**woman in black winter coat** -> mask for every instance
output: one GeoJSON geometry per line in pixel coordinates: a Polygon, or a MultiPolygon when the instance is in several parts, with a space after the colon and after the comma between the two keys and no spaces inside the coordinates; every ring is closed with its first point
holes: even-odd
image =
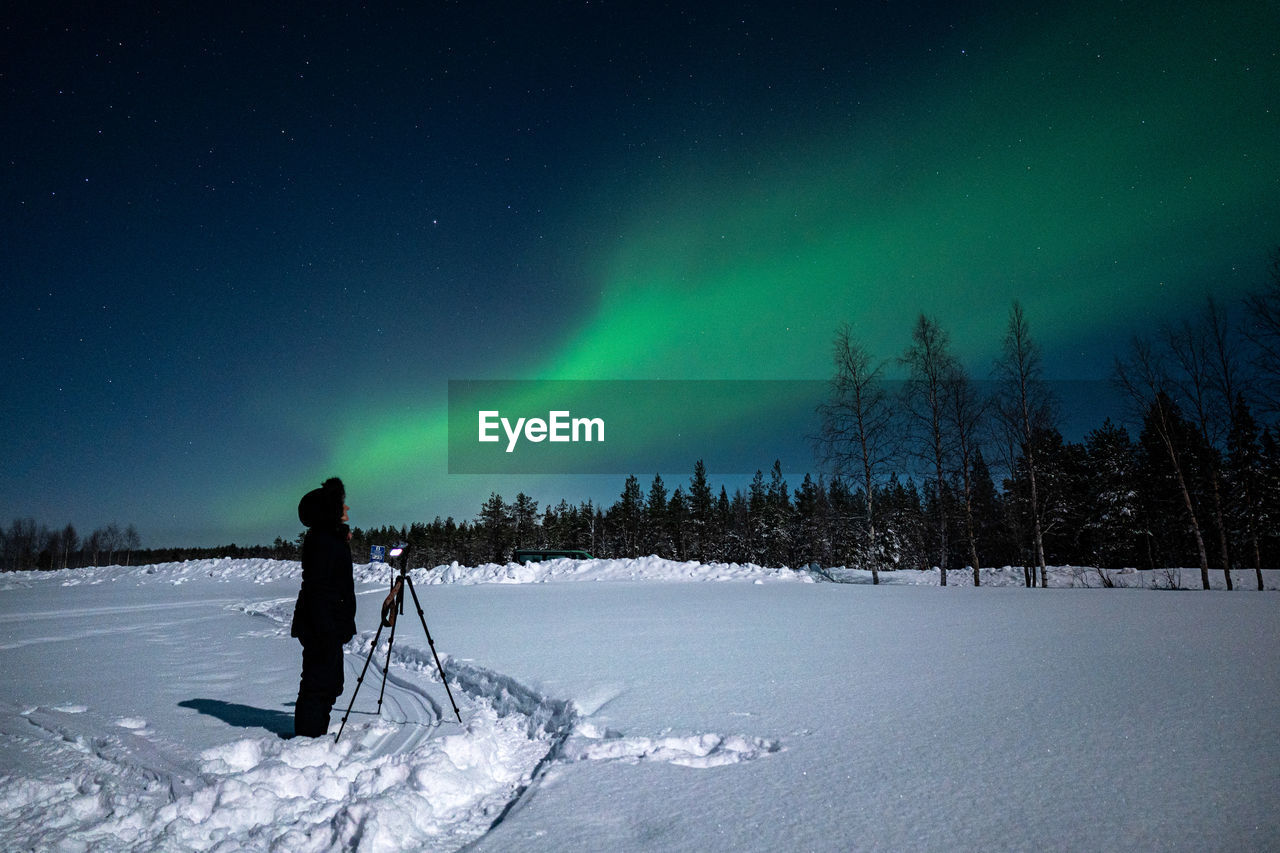
{"type": "Polygon", "coordinates": [[[343,645],[356,634],[353,566],[349,543],[348,514],[343,483],[336,477],[325,481],[321,488],[308,492],[298,505],[299,519],[308,528],[301,547],[302,581],[295,610],[291,632],[303,645],[303,658],[299,692],[295,708],[295,735],[315,737],[323,735],[328,731],[330,710],[343,690],[343,645]]]}

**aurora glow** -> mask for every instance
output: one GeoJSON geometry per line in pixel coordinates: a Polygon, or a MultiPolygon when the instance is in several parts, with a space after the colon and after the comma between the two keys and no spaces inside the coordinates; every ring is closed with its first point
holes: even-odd
{"type": "MultiPolygon", "coordinates": [[[[1021,299],[1055,377],[1104,377],[1118,341],[1197,305],[1208,291],[1229,302],[1260,283],[1267,255],[1280,240],[1280,17],[1273,3],[1095,3],[1037,10],[1016,4],[867,6],[794,14],[786,3],[682,13],[569,9],[496,27],[473,53],[422,50],[408,77],[433,83],[405,92],[405,72],[378,71],[377,52],[404,30],[438,44],[485,30],[481,10],[443,24],[374,13],[361,23],[365,47],[352,47],[337,32],[351,22],[286,20],[294,30],[317,33],[313,49],[281,54],[278,86],[334,63],[325,88],[285,104],[244,71],[226,91],[272,104],[269,122],[314,130],[285,189],[218,202],[192,201],[175,226],[158,224],[154,205],[92,243],[20,173],[47,128],[34,122],[7,161],[6,225],[39,238],[5,250],[6,264],[34,287],[70,290],[85,325],[115,287],[137,298],[135,330],[151,315],[173,325],[147,344],[100,343],[130,382],[123,401],[84,377],[94,354],[57,355],[80,324],[41,326],[41,298],[20,298],[13,326],[34,331],[9,362],[5,436],[23,459],[5,469],[4,505],[54,523],[134,520],[152,545],[165,529],[204,541],[264,541],[294,534],[293,506],[301,489],[333,472],[347,480],[357,524],[401,523],[443,515],[470,517],[489,493],[524,490],[542,501],[615,498],[620,482],[445,475],[447,379],[824,379],[835,325],[849,319],[878,355],[899,355],[919,311],[937,316],[970,368],[982,375],[997,350],[1011,299],[1021,299]],[[75,474],[33,459],[90,457],[104,417],[107,437],[124,438],[117,464],[137,474],[129,488],[85,489],[112,465],[91,463],[75,474]],[[197,252],[210,269],[141,266],[174,245],[191,254],[212,215],[220,253],[197,252]],[[43,438],[29,436],[28,400],[50,400],[71,424],[43,438]],[[338,108],[346,136],[319,132],[336,89],[365,104],[338,108]],[[209,314],[162,295],[198,280],[209,314]],[[86,256],[80,265],[49,260],[65,236],[86,256]],[[201,356],[212,360],[197,394],[181,384],[201,356]],[[115,276],[95,277],[98,254],[114,259],[115,276]],[[78,383],[95,389],[71,396],[50,389],[78,383]],[[159,252],[121,246],[162,239],[159,252]],[[171,377],[157,352],[183,363],[171,377]],[[203,447],[192,457],[180,451],[182,438],[203,447]],[[211,281],[227,301],[207,301],[211,281]]],[[[113,193],[85,202],[83,216],[111,217],[137,179],[117,173],[113,193]]],[[[76,151],[64,150],[38,178],[77,168],[76,151]]],[[[56,84],[32,71],[30,103],[56,84]]],[[[679,483],[703,451],[690,446],[686,470],[662,473],[679,483]]],[[[817,470],[812,459],[782,460],[789,471],[817,470]]],[[[247,145],[225,128],[220,145],[247,145]]]]}

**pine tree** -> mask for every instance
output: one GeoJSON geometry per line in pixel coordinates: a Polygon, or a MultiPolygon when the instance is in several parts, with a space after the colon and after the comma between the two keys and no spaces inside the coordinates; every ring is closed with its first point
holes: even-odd
{"type": "Polygon", "coordinates": [[[693,476],[690,483],[689,496],[689,534],[687,538],[688,556],[693,559],[705,561],[710,558],[713,535],[713,517],[715,500],[710,486],[708,482],[704,463],[700,458],[695,464],[693,476]]]}
{"type": "Polygon", "coordinates": [[[862,569],[868,568],[862,561],[865,550],[861,529],[862,516],[850,490],[843,478],[837,476],[832,480],[827,492],[827,504],[830,516],[829,524],[832,560],[848,567],[862,569]]]}
{"type": "Polygon", "coordinates": [[[516,548],[528,548],[537,547],[541,544],[538,540],[539,531],[538,524],[538,502],[520,491],[511,507],[511,511],[516,548]]]}
{"type": "Polygon", "coordinates": [[[667,538],[671,544],[671,558],[678,560],[688,559],[688,552],[686,542],[686,537],[690,528],[689,502],[681,487],[676,487],[668,503],[666,516],[667,526],[667,538]]]}
{"type": "Polygon", "coordinates": [[[626,481],[619,503],[615,505],[617,514],[619,550],[622,556],[631,557],[639,556],[645,504],[636,475],[630,475],[626,481]]]}
{"type": "Polygon", "coordinates": [[[1133,542],[1139,516],[1134,479],[1136,463],[1134,446],[1126,429],[1115,424],[1108,418],[1101,427],[1090,432],[1085,441],[1089,486],[1084,527],[1090,552],[1094,561],[1104,568],[1120,568],[1137,562],[1133,542]]]}
{"type": "Polygon", "coordinates": [[[668,494],[660,474],[655,474],[645,506],[644,521],[641,530],[641,551],[646,554],[653,554],[670,558],[673,550],[668,523],[668,494]]]}
{"type": "Polygon", "coordinates": [[[477,522],[482,528],[483,546],[486,560],[497,563],[506,563],[510,556],[510,545],[514,537],[513,520],[511,508],[498,493],[491,493],[490,498],[483,505],[477,522]]]}
{"type": "Polygon", "coordinates": [[[745,505],[746,513],[742,521],[747,551],[746,555],[749,562],[759,564],[766,562],[765,557],[767,535],[766,533],[768,494],[764,482],[762,470],[757,469],[749,487],[745,505]]]}
{"type": "Polygon", "coordinates": [[[1227,512],[1228,522],[1236,536],[1248,543],[1248,551],[1253,558],[1258,591],[1263,590],[1261,542],[1263,483],[1264,479],[1262,450],[1256,421],[1242,394],[1238,395],[1232,414],[1225,471],[1227,482],[1227,512]]]}
{"type": "Polygon", "coordinates": [[[807,472],[795,497],[796,535],[793,553],[797,564],[807,565],[815,562],[822,566],[831,565],[832,555],[829,525],[829,506],[825,489],[821,483],[815,483],[807,472]]]}
{"type": "Polygon", "coordinates": [[[1004,533],[1002,502],[981,448],[977,448],[974,454],[970,472],[972,491],[972,508],[977,545],[986,552],[988,561],[993,565],[1012,565],[1013,558],[1004,533]]]}
{"type": "Polygon", "coordinates": [[[793,536],[792,532],[793,510],[790,500],[788,486],[783,476],[780,460],[775,460],[770,475],[762,521],[764,558],[767,564],[776,566],[790,563],[790,550],[793,536]]]}
{"type": "Polygon", "coordinates": [[[1259,443],[1260,449],[1260,479],[1258,503],[1259,508],[1258,525],[1264,558],[1270,563],[1280,559],[1280,551],[1277,547],[1280,543],[1280,442],[1277,438],[1274,430],[1268,428],[1263,430],[1259,443]]]}
{"type": "Polygon", "coordinates": [[[734,515],[732,505],[723,484],[716,502],[714,528],[711,539],[711,545],[714,555],[714,559],[723,560],[728,559],[728,555],[731,550],[730,536],[734,515]]]}
{"type": "Polygon", "coordinates": [[[877,549],[881,562],[899,568],[927,569],[931,563],[929,542],[930,538],[924,505],[914,481],[909,478],[904,484],[895,475],[891,476],[880,492],[878,503],[884,508],[881,538],[872,546],[877,549]]]}

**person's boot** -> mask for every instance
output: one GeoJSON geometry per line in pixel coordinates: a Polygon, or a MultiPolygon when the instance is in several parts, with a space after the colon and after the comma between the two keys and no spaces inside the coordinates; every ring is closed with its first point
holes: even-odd
{"type": "Polygon", "coordinates": [[[295,706],[295,735],[306,737],[319,737],[327,734],[329,723],[329,716],[330,708],[300,696],[295,706]]]}

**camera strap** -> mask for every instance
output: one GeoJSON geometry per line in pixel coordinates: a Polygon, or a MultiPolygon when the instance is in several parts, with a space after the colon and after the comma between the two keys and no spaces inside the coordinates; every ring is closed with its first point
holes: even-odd
{"type": "Polygon", "coordinates": [[[400,603],[403,584],[403,579],[397,579],[393,584],[390,593],[384,600],[381,610],[381,624],[386,627],[394,627],[398,613],[398,603],[400,603]]]}

